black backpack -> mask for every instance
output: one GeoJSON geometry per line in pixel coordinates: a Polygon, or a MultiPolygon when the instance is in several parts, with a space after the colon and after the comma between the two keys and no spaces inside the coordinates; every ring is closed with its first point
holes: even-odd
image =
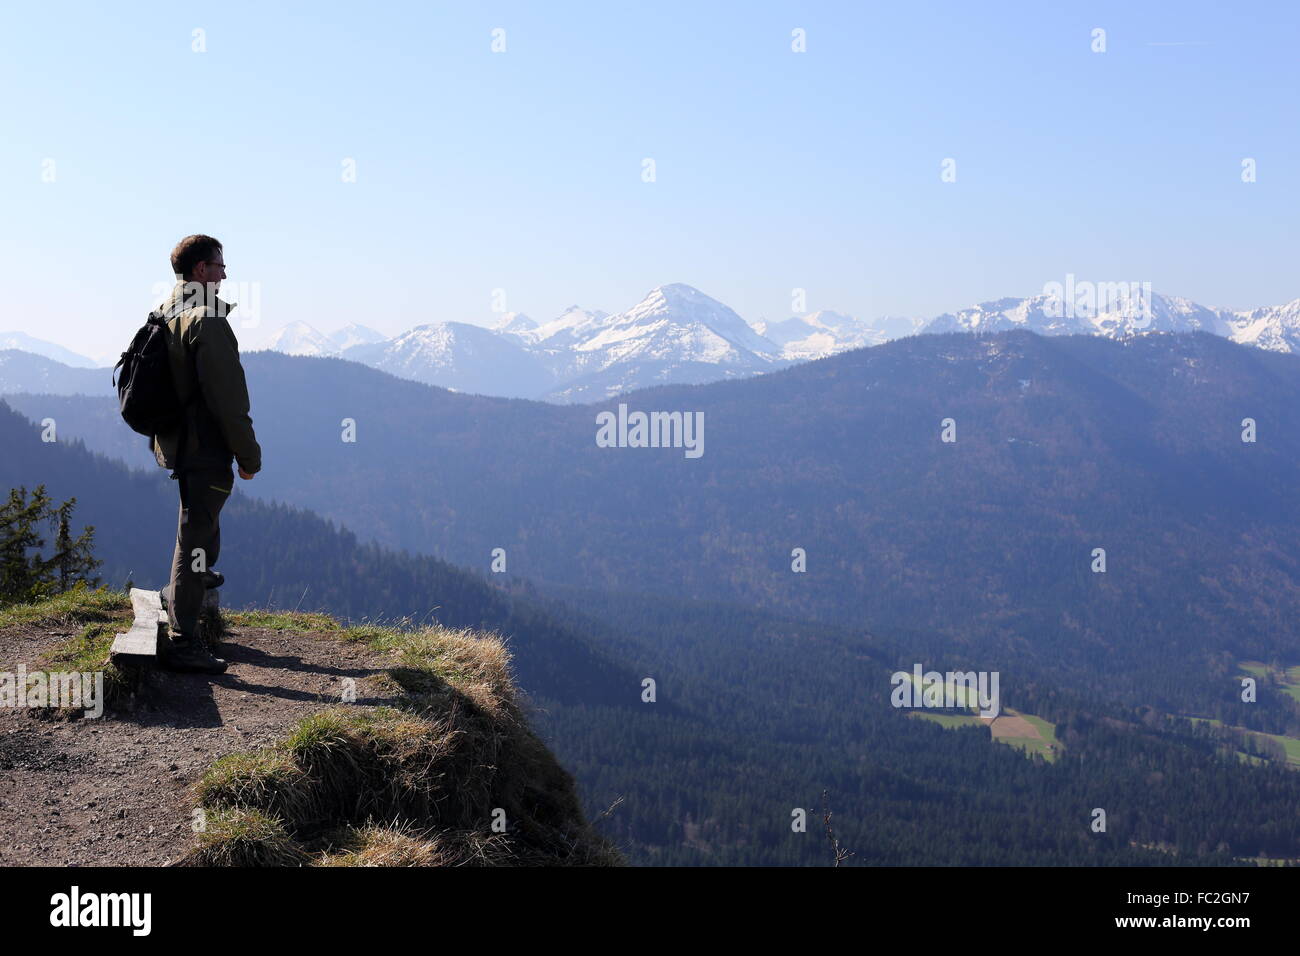
{"type": "Polygon", "coordinates": [[[173,430],[183,422],[183,411],[175,389],[168,353],[166,321],[159,312],[151,312],[145,325],[139,330],[113,370],[113,383],[117,390],[122,418],[134,431],[150,437],[173,430]],[[119,382],[117,373],[119,367],[123,371],[119,382]]]}

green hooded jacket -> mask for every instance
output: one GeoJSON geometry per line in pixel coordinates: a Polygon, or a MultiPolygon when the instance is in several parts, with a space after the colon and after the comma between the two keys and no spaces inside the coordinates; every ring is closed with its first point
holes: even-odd
{"type": "Polygon", "coordinates": [[[250,402],[236,337],[225,315],[235,306],[211,295],[212,305],[206,304],[207,291],[201,284],[179,281],[158,311],[166,320],[171,370],[179,401],[185,408],[185,427],[154,435],[151,446],[160,467],[176,470],[229,467],[233,458],[244,472],[255,475],[261,468],[261,454],[250,415],[250,402]]]}

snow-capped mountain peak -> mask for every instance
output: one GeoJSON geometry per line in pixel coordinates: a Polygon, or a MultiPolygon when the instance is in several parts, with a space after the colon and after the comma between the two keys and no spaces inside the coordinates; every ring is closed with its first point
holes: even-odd
{"type": "Polygon", "coordinates": [[[573,304],[557,317],[524,333],[524,338],[535,344],[542,345],[549,349],[572,346],[592,334],[609,317],[608,313],[598,310],[593,311],[585,310],[573,304]]]}
{"type": "Polygon", "coordinates": [[[675,283],[654,288],[636,305],[624,312],[609,318],[598,333],[579,347],[583,352],[613,348],[623,357],[631,350],[659,358],[672,353],[680,360],[705,361],[718,363],[747,362],[752,357],[767,361],[775,360],[780,353],[773,343],[758,333],[733,310],[689,285],[675,283]]]}
{"type": "Polygon", "coordinates": [[[926,332],[970,331],[993,332],[1016,328],[1025,328],[1043,335],[1089,334],[1116,337],[1153,332],[1206,331],[1227,335],[1226,317],[1222,311],[1207,308],[1187,299],[1130,289],[1121,289],[1115,294],[1099,295],[1095,298],[1079,297],[1069,300],[1057,293],[1047,292],[1024,298],[1003,298],[938,316],[925,327],[926,332]]]}
{"type": "Polygon", "coordinates": [[[694,384],[751,375],[920,332],[1030,330],[1043,335],[1084,334],[1116,338],[1155,332],[1207,331],[1259,348],[1300,353],[1300,298],[1280,306],[1238,311],[1208,308],[1186,298],[1152,293],[1148,284],[1122,283],[1086,287],[1072,283],[1030,296],[995,299],[937,317],[930,321],[895,316],[868,320],[827,309],[752,326],[726,305],[685,283],[671,283],[654,288],[628,309],[614,314],[572,306],[541,325],[522,313],[504,313],[491,328],[460,322],[428,322],[391,339],[356,323],[325,337],[306,322],[292,322],[272,336],[270,348],[296,355],[338,355],[399,376],[467,392],[568,402],[602,399],[632,389],[667,383],[694,384]]]}
{"type": "Polygon", "coordinates": [[[355,323],[349,323],[328,336],[329,341],[333,344],[336,350],[340,352],[357,345],[366,345],[385,341],[388,337],[377,331],[366,326],[355,323]]]}
{"type": "Polygon", "coordinates": [[[796,316],[777,322],[759,322],[756,327],[757,331],[779,346],[783,357],[792,361],[803,361],[820,358],[845,350],[876,345],[893,338],[915,333],[923,326],[924,320],[895,317],[887,317],[872,323],[830,310],[820,310],[803,316],[796,316]]]}
{"type": "Polygon", "coordinates": [[[328,356],[337,354],[338,350],[334,342],[306,322],[294,321],[281,328],[272,336],[267,345],[267,349],[291,355],[306,356],[328,356]]]}
{"type": "Polygon", "coordinates": [[[1282,305],[1244,311],[1226,312],[1224,317],[1229,330],[1227,334],[1233,341],[1274,351],[1289,352],[1300,352],[1300,297],[1282,305]]]}
{"type": "Polygon", "coordinates": [[[505,313],[491,328],[494,332],[509,334],[516,334],[529,332],[538,328],[538,323],[523,313],[515,312],[505,313]]]}
{"type": "Polygon", "coordinates": [[[389,340],[352,348],[343,356],[397,376],[466,392],[514,397],[535,397],[553,382],[542,361],[510,336],[472,324],[457,322],[438,322],[421,325],[389,340]]]}
{"type": "Polygon", "coordinates": [[[612,315],[573,308],[528,334],[529,343],[542,356],[558,384],[547,396],[564,401],[582,401],[607,397],[629,389],[673,382],[698,382],[754,374],[772,369],[780,361],[779,348],[756,332],[733,310],[689,285],[674,283],[655,288],[629,309],[612,315]]]}

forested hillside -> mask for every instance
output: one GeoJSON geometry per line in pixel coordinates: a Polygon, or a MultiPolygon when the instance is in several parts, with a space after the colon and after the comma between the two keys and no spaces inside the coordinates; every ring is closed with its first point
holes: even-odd
{"type": "MultiPolygon", "coordinates": [[[[946,730],[890,707],[888,673],[915,660],[950,663],[956,654],[917,634],[880,635],[819,625],[721,604],[573,590],[549,609],[601,640],[656,678],[660,703],[618,712],[590,707],[553,709],[543,725],[560,760],[579,778],[595,810],[618,794],[627,798],[606,826],[635,861],[662,864],[814,864],[830,862],[830,852],[820,825],[824,789],[837,836],[857,854],[855,863],[889,865],[1003,865],[1232,864],[1246,858],[1298,859],[1300,774],[1282,762],[1257,765],[1210,732],[1143,707],[1126,710],[1065,688],[1024,681],[1022,670],[1004,674],[1004,704],[1053,721],[1063,749],[1052,762],[991,742],[988,728],[946,730]],[[1107,811],[1108,832],[1092,833],[1088,820],[1096,807],[1107,811]],[[793,833],[791,812],[804,808],[812,820],[807,833],[793,833]],[[666,700],[679,706],[675,714],[656,711],[666,700]]],[[[1269,705],[1276,713],[1296,713],[1281,694],[1269,705]]]]}
{"type": "MultiPolygon", "coordinates": [[[[1027,668],[1094,695],[1199,714],[1233,705],[1221,679],[1236,659],[1289,660],[1300,638],[1300,358],[1246,348],[1209,335],[1155,335],[1124,341],[1014,333],[922,336],[850,352],[751,380],[639,391],[623,398],[631,409],[702,412],[704,454],[689,459],[680,448],[597,448],[595,414],[617,403],[569,408],[464,395],[396,380],[350,362],[262,354],[247,357],[256,423],[268,451],[266,472],[247,490],[308,507],[382,543],[486,570],[494,548],[505,549],[509,572],[545,586],[585,586],[740,603],[852,627],[918,632],[967,649],[983,668],[1027,668]],[[794,548],[807,552],[807,573],[791,571],[794,548]],[[1257,442],[1241,441],[1246,418],[1255,421],[1257,442]],[[940,440],[943,420],[952,419],[955,442],[940,440]],[[1105,550],[1106,572],[1094,572],[1098,548],[1105,550]],[[354,423],[356,442],[344,441],[345,420],[354,423]]],[[[111,424],[112,408],[86,400],[20,396],[13,403],[34,419],[52,417],[69,433],[144,459],[111,424]]]]}
{"type": "MultiPolygon", "coordinates": [[[[309,514],[237,499],[230,510],[230,542],[274,593],[292,597],[308,572],[323,580],[321,607],[347,602],[359,616],[388,616],[373,609],[413,597],[376,583],[409,567],[444,599],[436,618],[458,623],[474,616],[503,623],[541,709],[533,717],[566,768],[576,776],[592,817],[616,804],[601,827],[637,863],[824,864],[830,857],[818,820],[826,797],[839,836],[858,863],[986,864],[1237,863],[1246,857],[1300,857],[1300,832],[1287,807],[1300,802],[1300,775],[1275,764],[1248,767],[1209,735],[1178,729],[1009,674],[1007,703],[1057,721],[1066,752],[1052,764],[991,743],[987,729],[948,731],[907,717],[887,704],[888,673],[916,657],[948,665],[958,657],[941,639],[913,632],[885,635],[796,620],[735,606],[576,589],[544,596],[526,581],[515,581],[508,595],[484,595],[473,577],[428,559],[401,557],[355,543],[309,514]],[[1110,834],[1093,834],[1086,824],[1095,805],[1110,810],[1110,834]],[[657,683],[654,704],[637,696],[645,676],[657,683]],[[811,823],[798,834],[790,826],[794,811],[805,810],[811,823]],[[305,544],[282,550],[284,536],[298,536],[305,544]]],[[[110,567],[124,567],[140,535],[116,511],[148,524],[150,508],[170,506],[170,482],[134,476],[75,447],[53,448],[30,442],[35,427],[0,409],[1,436],[33,464],[15,471],[44,473],[51,486],[82,494],[87,516],[99,522],[99,550],[110,567]]],[[[157,535],[167,541],[170,518],[157,535]]]]}

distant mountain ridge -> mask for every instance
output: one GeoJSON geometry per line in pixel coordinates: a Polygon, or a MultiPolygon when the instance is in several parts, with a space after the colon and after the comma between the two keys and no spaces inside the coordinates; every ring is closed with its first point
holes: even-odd
{"type": "Polygon", "coordinates": [[[106,395],[112,393],[112,374],[108,368],[75,368],[48,357],[17,349],[0,350],[0,395],[19,393],[67,395],[106,395]]]}
{"type": "Polygon", "coordinates": [[[1074,308],[1059,295],[1044,293],[1030,297],[997,299],[933,318],[921,331],[929,334],[958,331],[988,333],[1024,329],[1044,335],[1089,334],[1113,339],[1156,332],[1209,332],[1237,343],[1283,353],[1300,352],[1300,297],[1281,305],[1245,310],[1206,307],[1186,298],[1159,294],[1120,295],[1117,299],[1087,308],[1074,308]]]}
{"type": "Polygon", "coordinates": [[[418,326],[392,339],[352,347],[341,353],[342,357],[400,377],[457,391],[513,397],[534,397],[552,384],[554,378],[539,358],[509,336],[466,323],[444,322],[418,326]]]}
{"type": "Polygon", "coordinates": [[[887,317],[872,323],[829,310],[822,310],[803,317],[794,317],[775,323],[760,322],[755,326],[758,332],[780,346],[784,357],[793,360],[813,360],[850,349],[878,345],[895,338],[917,333],[924,324],[924,320],[898,317],[887,317]]]}
{"type": "MultiPolygon", "coordinates": [[[[291,323],[271,337],[269,350],[295,355],[343,357],[412,380],[465,392],[567,403],[596,400],[636,388],[659,384],[699,383],[760,373],[789,364],[780,347],[760,334],[730,308],[690,286],[676,282],[652,290],[632,308],[615,314],[572,306],[554,320],[540,324],[522,313],[507,313],[491,328],[452,320],[421,325],[392,338],[342,346],[303,322],[291,323]]],[[[822,343],[825,354],[850,346],[857,340],[846,335],[822,343]]]]}
{"type": "Polygon", "coordinates": [[[309,334],[296,322],[279,352],[341,356],[406,378],[460,390],[565,403],[595,401],[638,388],[667,384],[695,384],[762,373],[915,334],[959,331],[985,333],[1025,329],[1045,335],[1087,334],[1115,338],[1148,333],[1207,331],[1239,343],[1282,352],[1300,351],[1300,298],[1285,304],[1241,311],[1203,306],[1186,298],[1156,294],[1129,294],[1083,307],[1071,287],[1065,295],[1048,293],[989,301],[929,319],[891,316],[869,321],[827,309],[779,320],[749,323],[724,304],[684,283],[656,287],[632,308],[613,314],[572,305],[554,319],[541,324],[520,312],[505,313],[491,329],[462,322],[434,322],[380,343],[329,350],[324,336],[309,334]],[[487,347],[484,331],[517,345],[519,350],[487,347]],[[499,361],[499,370],[484,364],[499,361]]]}
{"type": "Polygon", "coordinates": [[[782,366],[779,348],[752,329],[739,315],[721,303],[685,284],[672,284],[652,290],[640,303],[625,312],[595,320],[591,334],[574,346],[565,363],[556,370],[561,383],[545,397],[566,402],[599,400],[636,388],[691,380],[702,366],[716,371],[712,378],[744,377],[782,366]]]}
{"type": "Polygon", "coordinates": [[[987,333],[1024,329],[1045,335],[1085,334],[1116,338],[1153,332],[1210,332],[1235,342],[1287,353],[1300,350],[1300,299],[1278,306],[1242,311],[1206,307],[1185,298],[1158,294],[1126,296],[1088,308],[1073,308],[1059,296],[1045,293],[1030,297],[995,300],[936,317],[923,327],[927,334],[959,331],[987,333]]]}
{"type": "MultiPolygon", "coordinates": [[[[303,321],[291,322],[265,338],[244,342],[244,352],[268,350],[295,356],[345,358],[400,377],[461,392],[570,404],[597,401],[640,388],[744,378],[921,333],[971,332],[984,334],[1023,329],[1047,336],[1085,334],[1114,339],[1159,332],[1209,332],[1238,343],[1277,352],[1300,352],[1300,300],[1249,310],[1210,308],[1185,298],[1150,293],[1129,283],[1067,285],[1057,292],[987,301],[927,320],[894,316],[868,321],[830,310],[751,324],[721,302],[687,284],[672,283],[653,289],[631,308],[613,314],[572,305],[555,318],[541,323],[520,312],[505,313],[489,328],[469,322],[443,321],[422,324],[391,338],[356,322],[327,335],[303,321]],[[1099,290],[1100,303],[1076,293],[1099,290]]],[[[108,385],[50,365],[61,347],[22,337],[19,349],[0,365],[0,393],[48,391],[55,394],[106,393],[108,385]]]]}
{"type": "MultiPolygon", "coordinates": [[[[368,327],[353,323],[329,335],[325,335],[306,322],[296,320],[281,328],[271,336],[264,348],[270,350],[292,355],[330,357],[339,355],[347,349],[383,341],[386,336],[368,327]]],[[[246,347],[245,351],[264,350],[256,347],[251,348],[246,347]]]]}
{"type": "Polygon", "coordinates": [[[392,338],[342,346],[303,322],[290,323],[272,337],[268,349],[294,355],[342,357],[405,378],[462,391],[565,403],[593,401],[638,388],[664,384],[702,384],[722,379],[746,377],[918,331],[922,320],[891,318],[872,324],[828,310],[755,327],[723,303],[684,283],[672,283],[653,289],[632,307],[616,314],[573,305],[543,324],[520,312],[505,313],[491,328],[453,321],[424,324],[392,338]]]}
{"type": "Polygon", "coordinates": [[[102,367],[101,363],[57,344],[16,331],[0,332],[0,351],[18,350],[41,356],[73,368],[93,368],[102,367]]]}

